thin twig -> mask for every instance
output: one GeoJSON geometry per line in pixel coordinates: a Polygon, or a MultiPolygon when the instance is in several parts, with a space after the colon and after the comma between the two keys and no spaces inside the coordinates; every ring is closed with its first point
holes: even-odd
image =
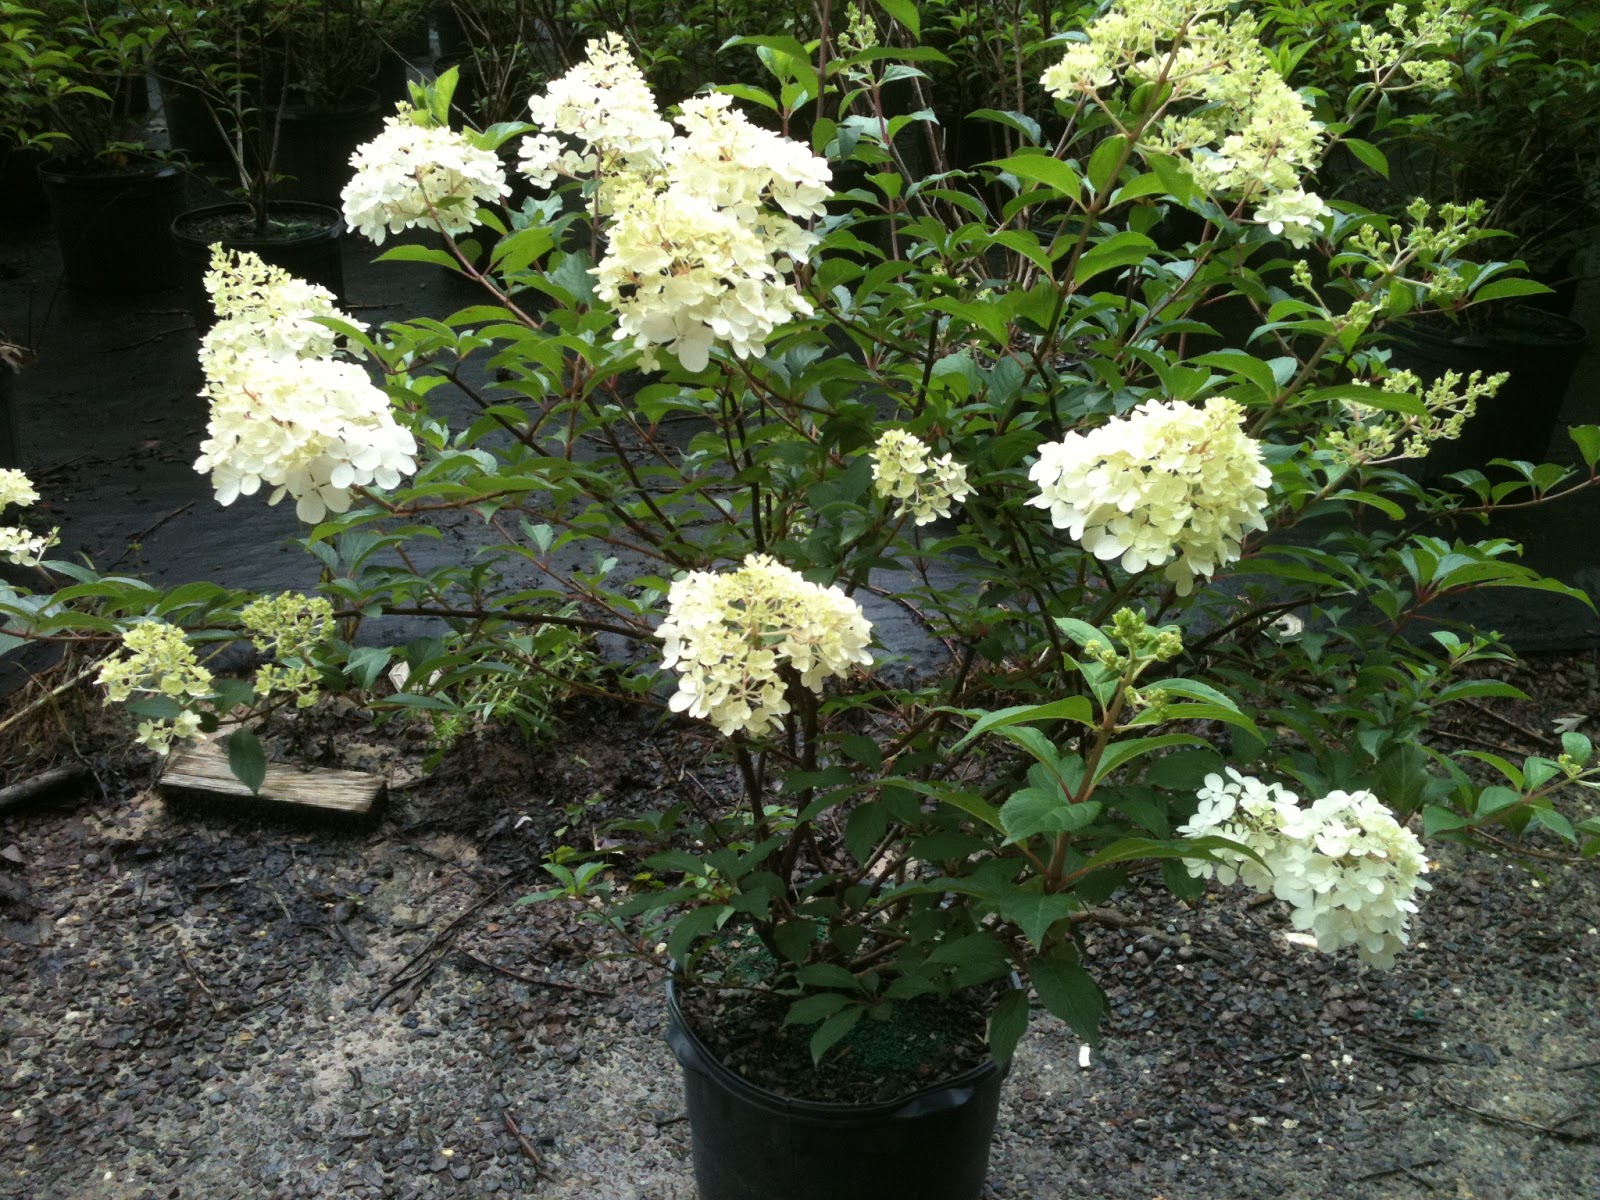
{"type": "Polygon", "coordinates": [[[220,1014],[227,1008],[226,1003],[219,999],[201,976],[188,956],[181,942],[180,936],[174,931],[172,943],[182,963],[192,977],[212,1003],[215,1011],[220,1014]]]}
{"type": "MultiPolygon", "coordinates": [[[[1547,1125],[1522,1118],[1472,1106],[1450,1095],[1437,1086],[1432,1090],[1436,1096],[1450,1106],[1472,1114],[1490,1122],[1540,1133],[1565,1141],[1578,1142],[1588,1142],[1594,1138],[1591,1132],[1570,1132],[1553,1125],[1547,1125]]],[[[1562,1120],[1561,1125],[1574,1118],[1570,1116],[1562,1120]]],[[[1572,1115],[1584,1115],[1580,1112],[1572,1115]]]]}
{"type": "Polygon", "coordinates": [[[132,342],[117,345],[104,349],[100,353],[108,353],[125,351],[159,341],[178,333],[192,331],[194,326],[192,321],[187,324],[162,331],[132,342]]]}
{"type": "Polygon", "coordinates": [[[1424,1159],[1417,1159],[1408,1163],[1398,1162],[1387,1167],[1375,1169],[1358,1175],[1345,1176],[1347,1182],[1361,1182],[1380,1178],[1399,1173],[1407,1173],[1417,1168],[1436,1165],[1443,1161],[1438,1156],[1424,1159]]]}
{"type": "Polygon", "coordinates": [[[419,985],[433,971],[447,954],[441,947],[471,917],[477,914],[509,886],[508,880],[497,889],[485,895],[443,928],[397,972],[390,986],[371,1003],[371,1011],[375,1011],[393,995],[409,985],[419,985]],[[435,957],[426,962],[421,961],[436,951],[435,957]]]}
{"type": "Polygon", "coordinates": [[[1445,1065],[1463,1065],[1462,1060],[1455,1058],[1441,1056],[1407,1046],[1403,1044],[1369,1036],[1366,1040],[1373,1046],[1404,1058],[1445,1065]]]}
{"type": "Polygon", "coordinates": [[[581,993],[607,999],[615,998],[615,993],[568,982],[534,977],[525,975],[482,958],[462,948],[458,953],[464,958],[484,968],[530,986],[540,987],[581,993]]]}
{"type": "Polygon", "coordinates": [[[537,1175],[547,1179],[553,1178],[544,1165],[542,1157],[519,1127],[508,1109],[501,1109],[502,1119],[508,1132],[514,1137],[525,1156],[533,1163],[537,1175]]]}
{"type": "Polygon", "coordinates": [[[1543,747],[1560,752],[1561,746],[1548,736],[1525,725],[1490,707],[1469,698],[1459,702],[1479,713],[1496,721],[1513,730],[1522,734],[1543,747]]]}

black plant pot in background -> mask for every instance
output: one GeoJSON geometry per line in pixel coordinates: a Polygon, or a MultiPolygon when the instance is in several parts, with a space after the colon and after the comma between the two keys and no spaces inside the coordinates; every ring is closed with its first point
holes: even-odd
{"type": "Polygon", "coordinates": [[[977,1200],[982,1190],[1005,1071],[991,1060],[937,1086],[888,1102],[852,1105],[787,1099],[750,1083],[720,1063],[685,1024],[674,982],[668,981],[668,1040],[684,1072],[696,1186],[701,1200],[977,1200]]]}
{"type": "Polygon", "coordinates": [[[0,355],[0,468],[17,468],[21,466],[20,452],[16,436],[15,401],[15,378],[18,372],[0,355]]]}
{"type": "Polygon", "coordinates": [[[39,177],[39,169],[47,157],[42,151],[32,147],[24,148],[0,141],[0,216],[10,220],[37,216],[46,210],[47,202],[42,182],[39,177]]]}
{"type": "Polygon", "coordinates": [[[52,167],[40,169],[64,265],[64,279],[69,287],[110,294],[136,294],[174,287],[178,280],[176,261],[168,230],[184,206],[185,174],[171,165],[117,173],[83,172],[52,167]]]}
{"type": "Polygon", "coordinates": [[[339,206],[341,192],[353,173],[349,162],[356,148],[370,140],[381,130],[380,99],[376,91],[360,88],[346,101],[330,107],[291,107],[284,110],[279,131],[276,171],[287,178],[275,185],[275,194],[287,199],[339,206]]]}
{"type": "Polygon", "coordinates": [[[1407,321],[1395,329],[1391,366],[1412,370],[1427,384],[1452,369],[1464,377],[1474,370],[1490,375],[1505,371],[1509,376],[1495,397],[1482,403],[1457,440],[1438,442],[1419,467],[1420,478],[1430,479],[1463,469],[1481,469],[1493,458],[1539,462],[1545,459],[1569,384],[1589,341],[1583,327],[1563,316],[1524,304],[1503,310],[1491,324],[1475,329],[1437,322],[1407,321]]]}
{"type": "Polygon", "coordinates": [[[265,236],[253,234],[245,223],[250,209],[242,202],[214,205],[186,212],[173,221],[170,234],[176,244],[186,303],[203,331],[216,320],[203,280],[210,265],[212,243],[221,242],[227,249],[254,252],[268,263],[282,268],[293,275],[329,289],[338,298],[343,299],[344,281],[340,241],[346,225],[336,209],[304,201],[281,201],[269,206],[274,225],[265,236]]]}
{"type": "MultiPolygon", "coordinates": [[[[181,153],[189,163],[221,166],[233,163],[228,140],[200,93],[194,89],[181,84],[163,80],[160,86],[162,116],[165,123],[171,148],[181,153]]],[[[229,121],[227,113],[220,113],[223,122],[229,121]]],[[[236,131],[229,126],[228,132],[231,137],[236,131]]]]}

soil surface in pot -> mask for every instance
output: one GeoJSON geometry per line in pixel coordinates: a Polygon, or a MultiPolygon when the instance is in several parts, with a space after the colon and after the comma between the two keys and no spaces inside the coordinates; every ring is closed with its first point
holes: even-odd
{"type": "Polygon", "coordinates": [[[708,983],[684,982],[679,988],[679,1003],[689,1027],[721,1063],[751,1083],[790,1099],[847,1104],[866,1104],[892,1100],[939,1084],[983,1063],[988,1056],[986,1041],[987,1015],[996,999],[994,989],[973,989],[949,998],[926,996],[885,1006],[877,1017],[870,1013],[816,1065],[808,1045],[817,1025],[783,1025],[794,997],[771,992],[720,988],[708,983]]]}
{"type": "Polygon", "coordinates": [[[258,232],[253,216],[246,212],[222,212],[184,220],[181,232],[207,242],[262,238],[287,241],[322,232],[330,228],[333,222],[309,215],[281,216],[268,217],[264,233],[258,232]]]}

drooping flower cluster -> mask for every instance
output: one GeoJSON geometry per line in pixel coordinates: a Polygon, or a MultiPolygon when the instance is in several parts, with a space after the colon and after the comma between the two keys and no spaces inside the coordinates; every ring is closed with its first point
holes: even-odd
{"type": "Polygon", "coordinates": [[[871,627],[859,605],[838,588],[815,585],[768,556],[751,554],[737,570],[718,572],[694,571],[673,584],[668,595],[669,614],[656,633],[665,643],[663,665],[680,673],[679,686],[669,703],[672,710],[711,720],[727,737],[741,731],[757,737],[771,730],[790,709],[783,670],[792,670],[802,685],[820,694],[825,679],[846,674],[854,664],[869,664],[871,627]]]}
{"type": "Polygon", "coordinates": [[[171,718],[149,717],[138,724],[136,739],[159,754],[167,754],[173,741],[198,735],[201,716],[186,705],[212,694],[212,674],[201,665],[182,630],[164,621],[154,620],[138,623],[123,630],[121,653],[101,664],[97,681],[107,689],[107,701],[122,703],[136,696],[163,697],[186,707],[171,718]]]}
{"type": "Polygon", "coordinates": [[[203,341],[200,355],[207,382],[202,392],[210,401],[210,422],[195,470],[210,473],[217,501],[224,505],[269,486],[269,504],[293,495],[300,520],[313,523],[349,508],[353,486],[391,488],[415,469],[416,443],[411,433],[396,423],[387,397],[356,363],[335,359],[332,332],[315,322],[316,316],[352,320],[334,307],[332,294],[296,279],[247,252],[232,256],[217,248],[206,280],[219,320],[203,341]]]}
{"type": "Polygon", "coordinates": [[[1041,492],[1026,503],[1050,510],[1052,522],[1104,561],[1119,558],[1130,573],[1166,563],[1165,576],[1186,596],[1197,577],[1208,577],[1239,556],[1246,532],[1265,528],[1262,514],[1271,477],[1261,457],[1261,445],[1246,435],[1241,424],[1242,410],[1234,401],[1213,397],[1201,409],[1181,402],[1147,401],[1133,411],[1086,434],[1074,431],[1058,442],[1043,444],[1029,475],[1041,492]]]}
{"type": "MultiPolygon", "coordinates": [[[[1121,0],[1086,25],[1087,41],[1070,43],[1062,60],[1046,71],[1042,81],[1048,92],[1070,102],[1111,89],[1119,76],[1137,85],[1160,80],[1171,88],[1169,107],[1150,130],[1149,141],[1156,147],[1186,159],[1197,182],[1215,194],[1248,199],[1259,206],[1277,194],[1299,190],[1303,173],[1317,164],[1324,146],[1323,127],[1313,118],[1311,107],[1284,79],[1260,40],[1258,22],[1248,14],[1231,15],[1220,0],[1121,0]]],[[[1256,218],[1293,238],[1304,237],[1307,227],[1299,216],[1312,213],[1317,223],[1328,211],[1318,197],[1301,192],[1290,207],[1280,207],[1256,218]]]]}
{"type": "Polygon", "coordinates": [[[254,688],[257,695],[294,694],[296,708],[304,708],[315,704],[320,695],[317,672],[309,660],[317,648],[333,634],[333,609],[328,599],[293,593],[284,593],[276,596],[262,596],[241,609],[240,618],[257,651],[272,655],[275,661],[258,668],[254,688]]]}
{"type": "Polygon", "coordinates": [[[951,505],[962,501],[972,494],[965,465],[955,462],[950,454],[931,459],[931,449],[914,435],[902,430],[889,430],[880,436],[872,452],[874,488],[879,497],[896,499],[896,516],[911,515],[918,526],[950,516],[951,505]]]}
{"type": "Polygon", "coordinates": [[[646,369],[656,369],[656,348],[665,346],[689,371],[705,368],[713,345],[722,343],[742,358],[761,353],[774,328],[813,309],[788,280],[796,262],[804,262],[819,239],[797,221],[819,215],[829,194],[829,167],[804,146],[752,124],[721,94],[691,98],[682,104],[678,133],[663,119],[622,38],[612,35],[589,43],[589,58],[529,102],[533,120],[543,131],[523,141],[520,169],[546,187],[559,175],[596,179],[598,209],[609,219],[606,254],[595,270],[597,296],[617,313],[616,339],[632,341],[646,369]]]}
{"type": "MultiPolygon", "coordinates": [[[[19,566],[38,566],[45,553],[58,542],[58,529],[46,534],[36,534],[21,526],[0,526],[0,556],[19,566]]],[[[26,507],[38,502],[39,494],[27,476],[19,470],[4,467],[0,472],[0,512],[9,506],[26,507]]]]}
{"type": "Polygon", "coordinates": [[[356,150],[350,161],[356,172],[341,194],[346,223],[379,245],[389,233],[399,233],[416,226],[426,226],[453,235],[465,233],[478,223],[477,206],[502,200],[511,193],[497,155],[479,146],[470,134],[427,123],[428,117],[401,103],[395,116],[386,118],[381,134],[356,150]]]}
{"type": "Polygon", "coordinates": [[[1198,794],[1201,803],[1194,817],[1178,831],[1188,837],[1221,836],[1249,847],[1266,863],[1265,867],[1237,851],[1218,851],[1221,863],[1193,862],[1187,867],[1192,875],[1232,883],[1236,878],[1260,893],[1273,895],[1291,905],[1294,927],[1313,932],[1318,948],[1328,954],[1352,945],[1365,963],[1384,968],[1392,967],[1397,952],[1409,942],[1409,916],[1417,911],[1416,895],[1431,888],[1421,877],[1429,869],[1419,841],[1372,793],[1334,791],[1302,808],[1296,795],[1278,784],[1266,783],[1228,768],[1228,778],[1210,774],[1198,794]]]}

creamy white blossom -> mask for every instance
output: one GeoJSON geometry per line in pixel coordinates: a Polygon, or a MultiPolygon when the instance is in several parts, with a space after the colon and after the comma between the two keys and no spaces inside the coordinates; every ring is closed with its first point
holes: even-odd
{"type": "Polygon", "coordinates": [[[546,178],[560,160],[563,174],[580,174],[604,167],[635,172],[657,168],[672,136],[671,126],[660,114],[655,97],[621,35],[612,32],[604,38],[589,40],[585,59],[528,101],[532,123],[545,132],[522,147],[523,170],[536,179],[546,178]],[[579,148],[547,157],[560,145],[547,135],[558,134],[577,140],[579,148]]]}
{"type": "Polygon", "coordinates": [[[321,321],[330,318],[364,329],[367,325],[337,307],[335,296],[327,289],[298,278],[281,268],[267,263],[254,253],[229,251],[218,244],[213,246],[210,267],[204,279],[217,320],[202,338],[200,355],[202,367],[208,377],[228,374],[241,356],[263,351],[276,358],[325,358],[337,352],[339,335],[321,321]]]}
{"type": "Polygon", "coordinates": [[[617,312],[616,340],[630,339],[641,351],[664,345],[688,371],[704,369],[714,343],[723,342],[740,358],[759,355],[772,331],[792,318],[813,312],[809,302],[787,283],[773,259],[760,225],[748,222],[693,193],[673,188],[641,195],[617,214],[609,229],[607,252],[595,271],[597,296],[617,312]]]}
{"type": "Polygon", "coordinates": [[[1253,220],[1266,226],[1273,234],[1284,237],[1292,246],[1303,249],[1310,245],[1324,233],[1324,220],[1334,212],[1319,196],[1298,187],[1269,195],[1258,204],[1253,215],[1253,220]]]}
{"type": "Polygon", "coordinates": [[[478,146],[469,133],[417,123],[417,113],[402,103],[396,116],[386,118],[382,132],[372,141],[358,148],[350,160],[356,173],[342,191],[343,213],[348,224],[378,245],[391,233],[398,233],[415,226],[426,226],[453,235],[465,233],[478,223],[478,205],[497,202],[511,194],[498,156],[478,146]]]}
{"type": "Polygon", "coordinates": [[[674,186],[686,189],[720,208],[735,210],[747,221],[755,219],[761,206],[769,201],[796,218],[821,216],[831,192],[831,170],[827,162],[800,143],[752,124],[724,93],[685,99],[677,122],[684,130],[665,149],[666,168],[674,186]]]}
{"type": "Polygon", "coordinates": [[[260,352],[241,357],[230,375],[208,380],[206,394],[211,399],[211,417],[195,470],[210,473],[217,501],[225,506],[266,486],[270,491],[268,503],[275,504],[287,494],[295,498],[298,517],[308,523],[320,522],[327,513],[348,511],[353,487],[392,488],[415,469],[416,439],[396,422],[386,394],[374,386],[360,365],[326,359],[284,359],[260,352]]]}
{"type": "Polygon", "coordinates": [[[711,720],[725,736],[741,731],[757,737],[771,730],[790,709],[782,669],[792,669],[802,685],[820,694],[826,678],[846,675],[854,664],[869,664],[871,627],[859,605],[839,588],[813,584],[768,556],[751,554],[738,569],[719,572],[692,571],[672,585],[668,597],[669,614],[656,633],[665,643],[663,666],[679,672],[679,687],[669,702],[672,710],[711,720]]]}
{"type": "Polygon", "coordinates": [[[1416,895],[1431,888],[1421,877],[1429,868],[1418,839],[1371,792],[1334,791],[1302,808],[1296,794],[1228,768],[1227,776],[1209,775],[1198,795],[1201,804],[1194,817],[1177,831],[1188,837],[1220,836],[1250,847],[1266,866],[1235,850],[1218,851],[1219,862],[1191,862],[1187,868],[1194,877],[1216,877],[1225,884],[1238,879],[1254,890],[1277,897],[1291,906],[1294,927],[1313,932],[1319,949],[1328,953],[1353,946],[1364,963],[1385,968],[1392,967],[1397,951],[1409,943],[1409,917],[1417,911],[1416,895]]]}
{"type": "Polygon", "coordinates": [[[1058,442],[1043,444],[1029,475],[1041,492],[1026,503],[1050,510],[1052,522],[1102,560],[1118,559],[1130,573],[1166,564],[1165,574],[1180,594],[1189,594],[1196,578],[1208,577],[1239,556],[1246,532],[1265,528],[1263,516],[1271,474],[1262,460],[1260,444],[1244,433],[1240,405],[1215,396],[1200,408],[1180,402],[1151,400],[1087,433],[1074,431],[1058,442]]]}
{"type": "Polygon", "coordinates": [[[703,370],[715,345],[724,345],[740,358],[761,354],[774,329],[813,310],[787,278],[809,255],[819,239],[795,220],[821,215],[830,192],[829,166],[802,144],[753,125],[720,93],[684,101],[677,134],[664,118],[620,35],[590,41],[587,58],[529,102],[533,122],[541,130],[522,141],[520,170],[544,187],[561,175],[593,180],[594,203],[605,224],[606,252],[595,271],[597,296],[618,314],[614,338],[633,342],[644,369],[657,369],[657,349],[666,348],[687,370],[703,370]]]}
{"type": "Polygon", "coordinates": [[[0,509],[11,506],[25,507],[37,502],[40,496],[31,481],[23,471],[11,468],[0,468],[0,509]]]}
{"type": "Polygon", "coordinates": [[[888,430],[880,436],[872,452],[874,488],[879,497],[896,499],[896,516],[912,515],[917,526],[950,516],[952,504],[961,502],[972,493],[964,464],[956,463],[949,454],[933,458],[929,447],[914,435],[902,430],[888,430]]]}
{"type": "MultiPolygon", "coordinates": [[[[38,534],[20,526],[0,526],[0,557],[20,566],[37,566],[42,562],[44,554],[58,543],[58,529],[45,534],[38,534]]],[[[39,494],[33,484],[21,470],[3,467],[0,471],[0,511],[9,506],[26,507],[38,502],[39,494]]]]}
{"type": "Polygon", "coordinates": [[[416,439],[396,422],[387,397],[357,364],[329,357],[336,347],[333,333],[312,318],[344,315],[334,308],[331,295],[265,265],[253,254],[229,257],[217,251],[206,280],[221,318],[203,340],[200,357],[206,379],[202,394],[210,401],[210,419],[195,470],[211,475],[217,501],[225,505],[268,486],[270,504],[293,495],[302,521],[313,522],[349,508],[353,486],[391,488],[415,469],[416,439]]]}
{"type": "Polygon", "coordinates": [[[1227,6],[1214,0],[1119,0],[1085,26],[1086,41],[1069,43],[1062,58],[1046,70],[1041,80],[1048,92],[1070,103],[1112,86],[1119,75],[1134,85],[1159,81],[1170,90],[1169,108],[1158,117],[1146,137],[1153,146],[1186,158],[1198,183],[1214,193],[1255,198],[1298,187],[1302,174],[1319,162],[1325,135],[1310,106],[1283,78],[1272,56],[1262,46],[1257,19],[1246,13],[1230,15],[1227,6]]]}

